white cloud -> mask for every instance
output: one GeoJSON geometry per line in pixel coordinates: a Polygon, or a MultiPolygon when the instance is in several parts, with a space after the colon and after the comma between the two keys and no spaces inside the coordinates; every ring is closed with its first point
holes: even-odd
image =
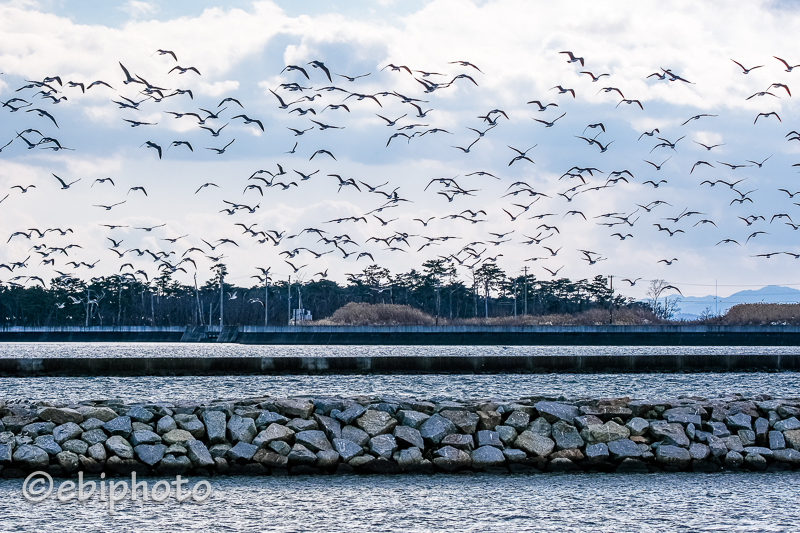
{"type": "Polygon", "coordinates": [[[127,13],[133,18],[137,18],[152,15],[158,12],[159,8],[156,3],[137,0],[128,0],[124,5],[118,8],[127,13]]]}

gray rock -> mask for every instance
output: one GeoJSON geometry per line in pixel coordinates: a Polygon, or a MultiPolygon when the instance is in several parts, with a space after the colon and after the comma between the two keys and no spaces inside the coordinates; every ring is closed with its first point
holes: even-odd
{"type": "Polygon", "coordinates": [[[90,430],[102,428],[105,423],[97,418],[89,418],[84,420],[83,422],[78,425],[85,431],[90,431],[90,430]]]}
{"type": "Polygon", "coordinates": [[[333,448],[341,457],[343,461],[348,462],[353,458],[363,454],[363,451],[362,447],[351,441],[346,439],[341,439],[335,438],[333,441],[333,448]]]}
{"type": "Polygon", "coordinates": [[[186,473],[192,466],[191,462],[187,456],[175,456],[167,454],[161,461],[156,468],[158,472],[165,476],[182,475],[186,473]]]}
{"type": "Polygon", "coordinates": [[[100,420],[105,423],[118,417],[118,413],[107,407],[79,406],[76,410],[87,419],[94,418],[100,420]]]}
{"type": "MultiPolygon", "coordinates": [[[[574,418],[574,423],[578,428],[582,429],[588,426],[593,425],[602,425],[603,421],[595,415],[585,415],[579,416],[574,418]]],[[[648,425],[649,428],[649,422],[648,425]]]]}
{"type": "Polygon", "coordinates": [[[667,423],[679,423],[684,425],[689,424],[694,424],[699,426],[702,421],[700,415],[682,414],[672,414],[666,417],[667,423]]]}
{"type": "Polygon", "coordinates": [[[49,422],[37,422],[28,424],[21,428],[21,433],[23,436],[27,436],[34,438],[41,435],[51,434],[56,426],[56,424],[49,422]]]}
{"type": "Polygon", "coordinates": [[[504,456],[508,461],[510,463],[516,463],[521,462],[527,459],[527,455],[524,451],[512,448],[505,448],[502,452],[504,456]]]}
{"type": "Polygon", "coordinates": [[[493,410],[484,411],[480,410],[476,413],[479,418],[477,429],[480,430],[494,430],[496,426],[502,423],[502,416],[497,411],[493,410]]]}
{"type": "Polygon", "coordinates": [[[192,440],[196,440],[190,433],[184,430],[176,429],[162,435],[162,440],[165,445],[181,444],[192,440]]]}
{"type": "Polygon", "coordinates": [[[608,449],[613,459],[636,458],[641,457],[641,452],[637,444],[628,439],[618,439],[607,443],[608,449]]]}
{"type": "Polygon", "coordinates": [[[397,443],[400,448],[416,447],[422,449],[424,448],[424,442],[419,431],[409,426],[400,425],[396,427],[393,433],[397,443]]]}
{"type": "Polygon", "coordinates": [[[755,431],[757,439],[760,436],[765,436],[769,428],[769,422],[766,418],[760,417],[755,420],[754,426],[755,431]]]}
{"type": "Polygon", "coordinates": [[[450,446],[446,446],[435,451],[433,462],[436,466],[446,471],[453,471],[470,466],[471,464],[471,458],[469,454],[463,451],[450,446]]]}
{"type": "Polygon", "coordinates": [[[756,433],[752,430],[747,430],[741,429],[737,433],[741,441],[743,446],[751,446],[755,445],[756,441],[756,433]]]}
{"type": "Polygon", "coordinates": [[[735,451],[729,451],[726,455],[724,459],[725,464],[732,467],[738,467],[743,464],[744,458],[739,452],[735,451]]]}
{"type": "MultiPolygon", "coordinates": [[[[277,413],[270,411],[262,411],[259,415],[255,421],[257,428],[262,428],[274,423],[285,424],[289,421],[289,419],[277,413]]],[[[207,427],[208,430],[208,424],[207,427]]]]}
{"type": "Polygon", "coordinates": [[[443,446],[450,446],[467,451],[474,449],[474,441],[472,436],[468,435],[455,433],[455,434],[446,435],[442,440],[440,444],[443,446]]]}
{"type": "Polygon", "coordinates": [[[303,431],[295,434],[295,442],[302,445],[314,453],[325,450],[332,450],[333,448],[331,444],[327,439],[324,432],[317,430],[310,430],[308,431],[303,431]]]}
{"type": "Polygon", "coordinates": [[[534,434],[526,430],[521,433],[514,442],[515,447],[524,451],[529,454],[545,457],[549,455],[553,450],[555,446],[555,442],[551,439],[543,436],[534,434]]]}
{"type": "Polygon", "coordinates": [[[421,412],[410,410],[400,410],[398,413],[398,417],[402,425],[417,429],[431,416],[421,412]]]}
{"type": "Polygon", "coordinates": [[[769,411],[767,416],[769,425],[769,427],[773,427],[775,423],[779,422],[781,419],[780,415],[778,415],[778,413],[774,411],[769,411]]]}
{"type": "Polygon", "coordinates": [[[288,417],[298,417],[306,419],[310,417],[314,410],[314,404],[308,400],[288,399],[282,399],[275,402],[276,411],[281,414],[288,417]]]}
{"type": "Polygon", "coordinates": [[[682,425],[675,423],[670,423],[662,421],[655,421],[651,423],[650,430],[651,434],[658,440],[662,441],[668,445],[683,447],[688,448],[690,444],[689,440],[682,425]]]}
{"type": "Polygon", "coordinates": [[[310,419],[308,420],[300,418],[295,418],[286,423],[286,427],[298,433],[302,431],[316,430],[320,429],[316,421],[310,419]]]}
{"type": "Polygon", "coordinates": [[[393,435],[383,434],[374,437],[370,440],[369,449],[373,455],[390,459],[394,453],[394,452],[398,450],[398,445],[393,435]]]}
{"type": "Polygon", "coordinates": [[[133,459],[133,448],[129,442],[119,435],[113,435],[104,443],[107,450],[113,453],[117,456],[124,459],[133,459]]]}
{"type": "Polygon", "coordinates": [[[382,411],[371,410],[367,410],[363,415],[356,420],[356,425],[364,431],[371,437],[383,434],[391,433],[398,424],[396,419],[392,418],[390,414],[382,411]]]}
{"type": "Polygon", "coordinates": [[[767,469],[767,460],[762,456],[756,453],[752,453],[745,456],[744,461],[744,466],[752,470],[757,470],[759,471],[767,469]]]}
{"type": "Polygon", "coordinates": [[[711,454],[711,450],[707,445],[700,443],[692,443],[689,448],[689,452],[692,459],[697,460],[703,461],[707,459],[711,454]]]}
{"type": "Polygon", "coordinates": [[[14,448],[14,441],[4,443],[0,443],[0,466],[7,466],[11,465],[14,448]]]}
{"type": "Polygon", "coordinates": [[[708,411],[704,407],[696,405],[686,405],[665,410],[662,416],[666,418],[677,415],[691,415],[695,416],[708,417],[708,411]]]}
{"type": "Polygon", "coordinates": [[[358,404],[354,403],[342,412],[338,412],[334,409],[331,413],[331,417],[337,419],[346,425],[352,424],[356,419],[360,417],[366,412],[366,408],[358,404]]]}
{"type": "MultiPolygon", "coordinates": [[[[607,443],[616,440],[628,438],[630,435],[630,430],[624,426],[622,426],[613,421],[609,421],[601,425],[592,425],[581,430],[580,435],[587,444],[602,442],[607,443]]],[[[684,432],[682,426],[678,425],[681,429],[681,432],[684,432]]]]}
{"type": "Polygon", "coordinates": [[[296,465],[311,465],[315,464],[317,460],[317,456],[302,445],[295,444],[288,456],[289,464],[296,465]]]}
{"type": "Polygon", "coordinates": [[[275,441],[293,442],[295,434],[296,433],[292,430],[278,423],[273,423],[265,429],[260,432],[252,441],[252,444],[260,447],[264,447],[275,441]]]}
{"type": "Polygon", "coordinates": [[[38,409],[37,414],[41,420],[52,422],[57,425],[62,425],[70,422],[75,424],[79,424],[84,420],[84,416],[76,410],[68,408],[45,407],[45,408],[38,409]]]}
{"type": "Polygon", "coordinates": [[[205,427],[196,415],[177,414],[174,418],[180,429],[187,431],[193,435],[196,439],[200,439],[204,437],[206,432],[205,427]]]}
{"type": "Polygon", "coordinates": [[[752,446],[744,448],[744,454],[758,454],[766,458],[773,456],[773,451],[767,448],[761,447],[752,446]]]}
{"type": "MultiPolygon", "coordinates": [[[[288,467],[288,457],[289,450],[285,455],[270,451],[266,451],[264,449],[260,450],[265,452],[260,460],[262,464],[271,468],[284,469],[288,467]]],[[[275,441],[284,444],[286,444],[281,441],[275,441]]]]}
{"type": "Polygon", "coordinates": [[[629,429],[631,436],[641,436],[645,434],[648,430],[650,425],[648,421],[642,418],[638,417],[634,417],[628,421],[624,426],[629,429]]]}
{"type": "Polygon", "coordinates": [[[150,411],[140,406],[135,406],[126,412],[126,416],[130,417],[132,421],[143,423],[148,423],[153,420],[154,416],[150,411]]]}
{"type": "Polygon", "coordinates": [[[32,444],[34,439],[29,436],[23,436],[21,435],[19,436],[14,437],[14,441],[17,447],[26,444],[32,444]]]}
{"type": "Polygon", "coordinates": [[[597,443],[595,444],[591,444],[586,446],[585,450],[585,454],[587,458],[592,459],[605,459],[609,458],[609,449],[607,443],[597,443]]]}
{"type": "Polygon", "coordinates": [[[72,439],[61,443],[61,446],[63,450],[71,452],[77,455],[85,455],[87,451],[89,446],[85,441],[72,439]]]}
{"type": "Polygon", "coordinates": [[[505,448],[501,440],[500,441],[499,433],[495,431],[487,430],[481,430],[476,433],[475,440],[478,447],[488,446],[492,446],[501,449],[505,448]]]}
{"type": "Polygon", "coordinates": [[[513,411],[506,419],[504,424],[513,428],[517,431],[520,432],[524,431],[530,423],[530,415],[524,412],[520,411],[513,411]]]}
{"type": "Polygon", "coordinates": [[[774,430],[783,432],[783,431],[800,429],[800,421],[796,417],[792,417],[784,420],[779,421],[774,424],[773,428],[774,430]]]}
{"type": "Polygon", "coordinates": [[[558,457],[553,459],[548,463],[547,468],[548,472],[566,472],[578,470],[577,464],[576,466],[573,461],[568,458],[562,457],[558,457]]]}
{"type": "Polygon", "coordinates": [[[477,414],[468,411],[460,410],[441,410],[441,416],[448,419],[463,433],[470,435],[474,434],[477,429],[477,426],[480,419],[477,414]]]}
{"type": "Polygon", "coordinates": [[[787,418],[792,417],[796,417],[800,416],[800,407],[796,407],[787,405],[782,405],[776,408],[778,414],[782,417],[787,418]]]}
{"type": "Polygon", "coordinates": [[[23,427],[36,422],[38,418],[34,416],[7,416],[2,418],[2,422],[5,426],[5,430],[17,434],[21,431],[23,427]]]}
{"type": "Polygon", "coordinates": [[[187,455],[196,469],[197,468],[204,468],[214,466],[214,461],[209,451],[206,447],[204,443],[198,440],[186,442],[187,451],[187,455]]]}
{"type": "Polygon", "coordinates": [[[773,451],[773,458],[778,461],[788,463],[794,465],[800,465],[800,451],[794,449],[790,449],[786,448],[788,449],[776,450],[773,451]]]}
{"type": "Polygon", "coordinates": [[[731,436],[725,437],[721,439],[730,451],[743,452],[743,447],[741,441],[737,435],[733,435],[731,436]]]}
{"type": "Polygon", "coordinates": [[[186,444],[192,441],[188,441],[183,443],[177,443],[170,445],[167,449],[165,453],[175,455],[186,455],[187,451],[186,444]]]}
{"type": "Polygon", "coordinates": [[[135,421],[132,421],[132,429],[134,432],[137,431],[151,431],[154,429],[152,425],[139,422],[135,421]]]}
{"type": "Polygon", "coordinates": [[[656,448],[655,458],[657,462],[673,467],[682,468],[688,467],[691,461],[691,456],[688,450],[682,447],[666,444],[662,444],[656,448]]]}
{"type": "Polygon", "coordinates": [[[74,422],[68,422],[53,429],[53,437],[56,443],[60,444],[66,441],[79,438],[83,430],[74,422]]]}
{"type": "Polygon", "coordinates": [[[800,430],[788,430],[783,433],[785,440],[791,448],[796,450],[800,450],[800,430]]]}
{"type": "Polygon", "coordinates": [[[161,461],[164,457],[167,448],[168,447],[162,444],[141,444],[134,447],[133,450],[140,461],[152,467],[161,461]]]}
{"type": "Polygon", "coordinates": [[[214,445],[209,448],[209,452],[213,459],[224,458],[227,453],[232,447],[231,445],[227,444],[217,444],[219,445],[214,445]]]}
{"type": "Polygon", "coordinates": [[[318,428],[324,432],[328,439],[341,438],[341,424],[339,421],[324,415],[314,414],[314,420],[318,423],[318,428]]]}
{"type": "Polygon", "coordinates": [[[434,414],[420,426],[420,433],[422,437],[426,442],[430,442],[434,444],[439,444],[446,435],[457,433],[457,430],[454,424],[447,419],[438,414],[434,414]]]}
{"type": "Polygon", "coordinates": [[[736,431],[740,429],[745,429],[747,430],[752,429],[752,421],[750,416],[744,413],[739,413],[734,415],[730,415],[726,417],[725,422],[729,429],[733,431],[736,431]]]}
{"type": "Polygon", "coordinates": [[[580,448],[584,446],[584,442],[576,428],[568,423],[561,421],[559,421],[552,425],[552,437],[556,444],[556,449],[558,450],[574,448],[580,448]]]}
{"type": "Polygon", "coordinates": [[[36,438],[33,444],[38,447],[42,449],[50,455],[56,455],[64,450],[54,441],[53,435],[43,435],[36,438]]]}
{"type": "Polygon", "coordinates": [[[121,436],[126,438],[132,433],[131,418],[127,416],[120,416],[104,424],[103,429],[109,434],[113,436],[121,436]]]}
{"type": "Polygon", "coordinates": [[[45,451],[35,445],[25,444],[16,448],[16,449],[13,453],[13,462],[21,465],[28,469],[34,470],[32,469],[41,470],[46,468],[49,464],[49,456],[46,451],[45,451]]]}
{"type": "Polygon", "coordinates": [[[649,471],[646,464],[642,460],[638,459],[630,458],[625,458],[616,469],[617,473],[631,474],[644,473],[648,473],[649,471]]]}
{"type": "Polygon", "coordinates": [[[500,439],[506,446],[510,446],[516,439],[518,435],[517,431],[513,428],[509,426],[499,425],[495,429],[500,439]]]}
{"type": "Polygon", "coordinates": [[[340,411],[344,409],[345,405],[343,400],[336,398],[314,398],[313,402],[316,413],[328,416],[331,411],[335,409],[340,411]]]}
{"type": "Polygon", "coordinates": [[[727,447],[723,441],[718,438],[713,439],[715,440],[709,440],[708,444],[710,449],[713,456],[718,457],[724,457],[729,451],[727,447]]]}
{"type": "Polygon", "coordinates": [[[730,432],[725,424],[721,422],[707,422],[705,426],[712,430],[711,431],[712,435],[719,437],[726,437],[730,435],[730,432]]]}
{"type": "Polygon", "coordinates": [[[539,401],[534,406],[539,413],[548,418],[550,422],[554,422],[557,420],[562,420],[569,423],[573,423],[574,418],[581,414],[578,408],[570,405],[546,401],[539,401]]]}
{"type": "Polygon", "coordinates": [[[768,442],[770,450],[775,450],[784,449],[786,446],[786,442],[784,436],[784,434],[779,431],[773,431],[768,432],[768,442]]]}
{"type": "Polygon", "coordinates": [[[319,468],[326,469],[330,469],[335,467],[338,465],[340,456],[335,450],[331,449],[332,450],[322,450],[317,452],[317,460],[315,466],[319,468]]]}
{"type": "Polygon", "coordinates": [[[163,441],[160,436],[154,432],[149,430],[134,430],[130,438],[130,442],[133,447],[137,446],[141,444],[159,444],[163,441]]]}
{"type": "Polygon", "coordinates": [[[257,433],[257,431],[254,420],[250,418],[244,418],[238,415],[233,415],[228,422],[227,426],[231,442],[243,442],[249,444],[252,442],[257,433]]]}
{"type": "MultiPolygon", "coordinates": [[[[534,434],[550,438],[552,435],[552,425],[543,417],[539,417],[535,420],[527,427],[528,431],[534,434]]],[[[527,428],[521,428],[523,429],[516,431],[521,432],[527,428]]]]}
{"type": "Polygon", "coordinates": [[[108,456],[105,446],[101,443],[97,443],[89,447],[87,451],[87,456],[98,462],[102,462],[106,460],[108,456]]]}
{"type": "Polygon", "coordinates": [[[258,446],[243,441],[239,441],[230,449],[226,452],[226,460],[243,464],[251,460],[258,449],[258,446]]]}
{"type": "Polygon", "coordinates": [[[96,444],[105,442],[108,438],[105,432],[101,429],[92,429],[94,430],[85,431],[82,433],[80,438],[91,446],[96,444]]]}
{"type": "Polygon", "coordinates": [[[395,454],[394,459],[401,468],[406,469],[416,466],[422,463],[423,457],[421,450],[415,447],[404,449],[395,454]]]}
{"type": "Polygon", "coordinates": [[[266,447],[278,454],[284,456],[288,456],[291,450],[291,446],[287,443],[283,441],[273,441],[266,447]]]}
{"type": "Polygon", "coordinates": [[[364,431],[353,426],[346,426],[342,428],[342,438],[353,442],[362,447],[366,447],[369,441],[369,435],[364,431]]]}
{"type": "Polygon", "coordinates": [[[366,454],[364,455],[355,457],[348,462],[348,464],[355,468],[361,468],[370,463],[375,461],[375,457],[371,455],[366,454]]]}
{"type": "Polygon", "coordinates": [[[77,471],[80,465],[78,457],[75,453],[68,451],[63,451],[56,455],[58,463],[61,467],[64,472],[68,474],[73,473],[77,471]]]}
{"type": "MultiPolygon", "coordinates": [[[[156,432],[160,435],[162,435],[178,428],[176,423],[174,419],[170,416],[164,416],[157,422],[156,427],[156,432]]],[[[224,414],[220,413],[223,417],[224,420],[224,414]]]]}
{"type": "Polygon", "coordinates": [[[493,446],[482,446],[471,452],[472,465],[474,468],[481,469],[489,467],[500,466],[505,464],[506,459],[501,450],[493,446]]]}

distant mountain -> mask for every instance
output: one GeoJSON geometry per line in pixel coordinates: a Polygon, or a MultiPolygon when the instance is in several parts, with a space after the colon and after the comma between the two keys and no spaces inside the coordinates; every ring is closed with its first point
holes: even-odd
{"type": "Polygon", "coordinates": [[[737,292],[727,297],[719,299],[715,308],[715,297],[711,295],[702,297],[692,297],[680,298],[678,305],[679,311],[674,318],[690,320],[698,318],[708,307],[713,314],[717,310],[719,314],[723,314],[734,305],[746,303],[800,303],[800,290],[788,287],[770,285],[756,290],[745,290],[737,292]]]}

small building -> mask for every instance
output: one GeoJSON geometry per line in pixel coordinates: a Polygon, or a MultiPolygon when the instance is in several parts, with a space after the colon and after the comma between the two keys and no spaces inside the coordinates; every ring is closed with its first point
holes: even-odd
{"type": "Polygon", "coordinates": [[[289,325],[293,325],[298,322],[312,321],[312,315],[310,311],[303,309],[293,309],[289,325]]]}

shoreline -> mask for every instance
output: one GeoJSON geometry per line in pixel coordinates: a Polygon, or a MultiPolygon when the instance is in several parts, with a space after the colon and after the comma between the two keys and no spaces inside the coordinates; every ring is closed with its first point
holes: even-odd
{"type": "Polygon", "coordinates": [[[519,472],[618,472],[622,473],[750,471],[787,471],[800,469],[800,399],[775,399],[763,394],[752,398],[633,400],[629,398],[600,398],[561,402],[552,398],[532,397],[511,401],[424,401],[395,397],[337,397],[257,398],[215,401],[203,404],[191,402],[136,404],[114,400],[69,404],[0,402],[0,478],[18,478],[40,469],[55,477],[74,477],[79,472],[120,476],[225,475],[385,474],[478,471],[494,473],[519,472]]]}

